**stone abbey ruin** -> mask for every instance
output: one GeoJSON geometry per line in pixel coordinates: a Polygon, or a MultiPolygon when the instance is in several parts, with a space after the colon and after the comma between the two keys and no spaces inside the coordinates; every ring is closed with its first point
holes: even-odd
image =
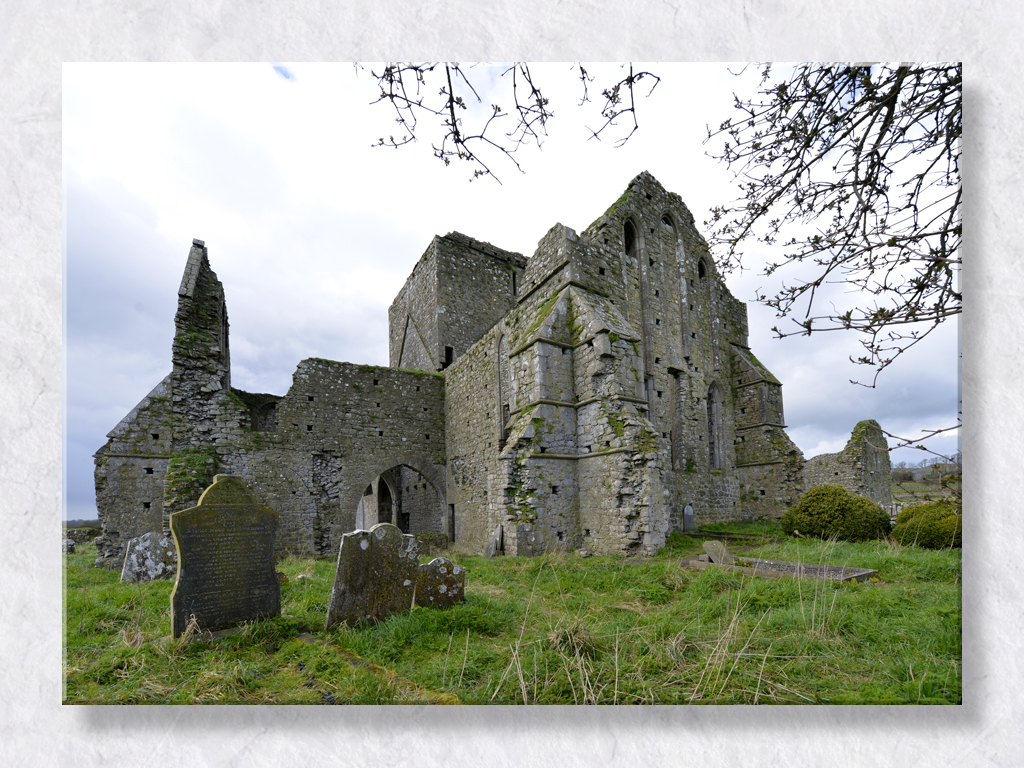
{"type": "Polygon", "coordinates": [[[644,171],[603,215],[580,234],[558,223],[548,231],[530,259],[455,232],[433,239],[389,309],[390,368],[311,358],[299,363],[287,394],[254,394],[232,388],[225,290],[211,268],[203,241],[193,241],[178,294],[171,372],[113,429],[95,457],[96,503],[104,532],[97,540],[101,564],[119,568],[127,541],[148,532],[166,531],[170,513],[193,506],[216,473],[242,475],[260,505],[280,513],[276,551],[307,556],[337,556],[342,534],[386,521],[464,552],[532,555],[555,549],[654,554],[693,511],[695,524],[782,514],[808,486],[832,481],[883,504],[889,502],[889,459],[877,423],[860,422],[844,452],[807,459],[786,434],[781,383],[749,350],[746,306],[728,291],[687,206],[644,171]]]}

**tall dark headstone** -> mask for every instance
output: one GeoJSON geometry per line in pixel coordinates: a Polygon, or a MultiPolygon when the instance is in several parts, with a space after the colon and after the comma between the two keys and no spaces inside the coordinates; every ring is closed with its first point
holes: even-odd
{"type": "Polygon", "coordinates": [[[421,544],[414,536],[402,534],[399,528],[389,523],[380,523],[368,530],[359,530],[343,535],[325,625],[326,629],[342,621],[352,625],[377,622],[394,613],[406,612],[411,609],[417,580],[421,544]]]}
{"type": "Polygon", "coordinates": [[[280,588],[274,569],[273,550],[279,515],[274,511],[258,506],[241,476],[215,475],[213,484],[204,491],[197,506],[170,514],[170,527],[177,551],[178,565],[177,578],[171,597],[172,634],[176,637],[182,634],[193,615],[200,630],[218,630],[248,621],[280,615],[280,588]]]}

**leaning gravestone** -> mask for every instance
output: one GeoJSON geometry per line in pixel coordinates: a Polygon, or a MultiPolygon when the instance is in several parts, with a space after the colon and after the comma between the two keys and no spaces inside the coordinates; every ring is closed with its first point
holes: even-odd
{"type": "Polygon", "coordinates": [[[414,536],[402,534],[399,528],[389,523],[380,523],[368,530],[359,530],[343,535],[326,620],[325,629],[343,621],[351,625],[377,622],[394,613],[406,612],[411,609],[418,575],[418,561],[421,544],[414,536]]]}
{"type": "Polygon", "coordinates": [[[504,546],[503,537],[503,526],[499,524],[492,533],[491,539],[484,549],[484,557],[493,557],[503,550],[504,546]]]}
{"type": "Polygon", "coordinates": [[[717,541],[708,541],[703,543],[703,547],[712,562],[725,565],[733,563],[735,557],[729,553],[721,542],[717,541]]]}
{"type": "Polygon", "coordinates": [[[448,559],[441,557],[419,566],[416,585],[415,602],[417,606],[443,609],[465,600],[465,569],[453,563],[448,559]]]}
{"type": "Polygon", "coordinates": [[[177,578],[171,597],[172,634],[176,637],[182,634],[193,616],[200,630],[218,630],[248,621],[280,615],[280,588],[275,572],[273,557],[274,542],[279,516],[277,512],[258,506],[241,476],[215,475],[213,484],[202,493],[197,506],[170,514],[170,527],[177,550],[178,567],[177,578]]]}
{"type": "Polygon", "coordinates": [[[175,546],[173,538],[162,533],[150,532],[129,541],[126,546],[126,554],[121,576],[121,582],[146,582],[174,576],[176,572],[177,559],[175,546]]]}

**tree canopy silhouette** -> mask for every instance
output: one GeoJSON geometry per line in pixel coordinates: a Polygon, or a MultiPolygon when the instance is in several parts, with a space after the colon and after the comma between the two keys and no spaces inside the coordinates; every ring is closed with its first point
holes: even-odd
{"type": "Polygon", "coordinates": [[[779,77],[774,66],[764,64],[759,92],[752,98],[734,97],[737,115],[708,130],[708,140],[725,137],[721,152],[711,155],[736,171],[742,196],[730,204],[714,208],[708,224],[723,272],[742,267],[742,247],[753,238],[779,253],[765,267],[766,276],[792,264],[812,264],[811,274],[784,284],[773,294],[758,294],[758,300],[794,322],[788,329],[773,328],[778,337],[841,329],[859,331],[865,354],[851,361],[875,367],[872,388],[881,372],[948,318],[960,314],[963,304],[957,280],[961,262],[961,207],[960,148],[962,110],[961,63],[939,64],[801,64],[779,77]],[[866,299],[853,308],[821,307],[820,295],[826,283],[845,283],[866,299]]]}

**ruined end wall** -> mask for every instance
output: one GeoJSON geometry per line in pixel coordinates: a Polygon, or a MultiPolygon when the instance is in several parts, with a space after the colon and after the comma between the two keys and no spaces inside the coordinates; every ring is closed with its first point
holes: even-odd
{"type": "Polygon", "coordinates": [[[457,232],[451,232],[443,237],[435,237],[389,309],[389,360],[392,367],[416,370],[441,371],[460,357],[503,317],[514,305],[522,284],[527,261],[521,254],[507,251],[457,232]]]}
{"type": "Polygon", "coordinates": [[[807,488],[825,484],[841,485],[851,492],[870,499],[879,504],[891,504],[891,467],[887,442],[875,420],[864,420],[856,425],[846,446],[841,452],[816,456],[807,460],[804,469],[805,484],[807,488]]]}

